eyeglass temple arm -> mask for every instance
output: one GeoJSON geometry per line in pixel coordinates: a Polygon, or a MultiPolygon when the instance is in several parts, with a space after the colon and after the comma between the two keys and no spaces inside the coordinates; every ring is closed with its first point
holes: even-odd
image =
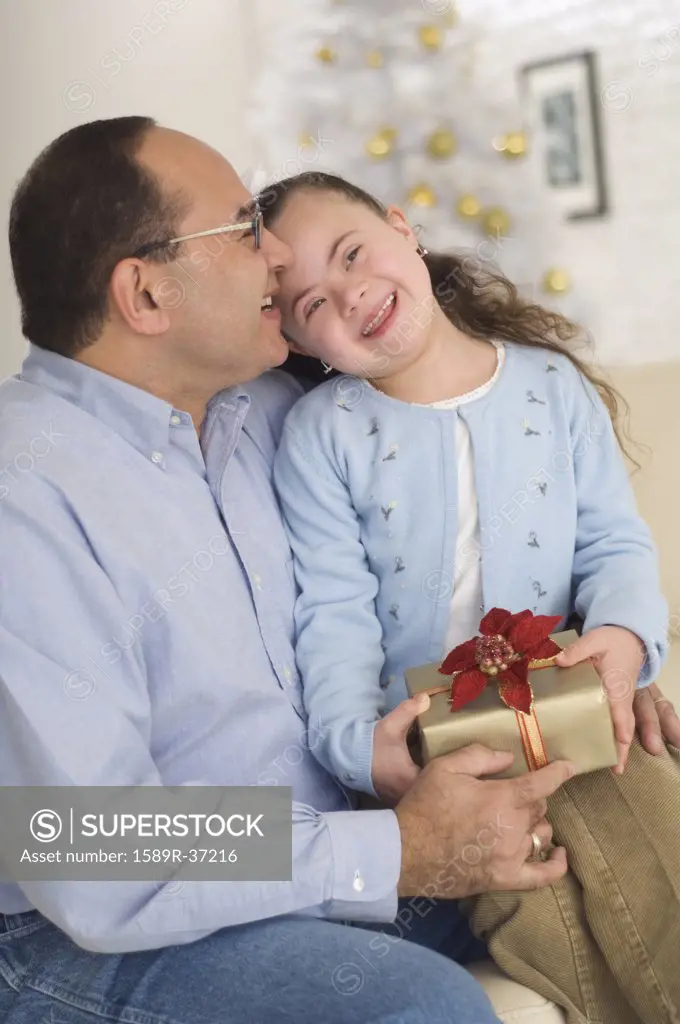
{"type": "Polygon", "coordinates": [[[178,237],[168,240],[167,244],[177,244],[182,242],[199,238],[212,236],[225,233],[252,228],[253,221],[251,221],[235,224],[178,237]]]}

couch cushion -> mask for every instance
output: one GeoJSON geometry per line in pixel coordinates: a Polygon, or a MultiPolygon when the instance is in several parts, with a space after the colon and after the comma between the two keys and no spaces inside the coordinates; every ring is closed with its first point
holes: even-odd
{"type": "Polygon", "coordinates": [[[469,965],[468,969],[484,988],[500,1020],[507,1024],[565,1024],[566,1016],[551,1002],[529,989],[509,979],[490,960],[469,965]]]}
{"type": "Polygon", "coordinates": [[[658,682],[665,696],[669,698],[674,704],[677,710],[680,712],[680,642],[676,639],[670,646],[668,659],[659,676],[658,682]]]}
{"type": "Polygon", "coordinates": [[[678,411],[680,388],[680,361],[624,367],[608,368],[607,375],[629,403],[631,411],[630,430],[633,440],[647,447],[650,451],[631,450],[641,467],[631,478],[641,513],[650,526],[660,551],[662,587],[670,605],[671,635],[680,638],[680,545],[677,532],[678,509],[680,501],[680,418],[678,411]]]}

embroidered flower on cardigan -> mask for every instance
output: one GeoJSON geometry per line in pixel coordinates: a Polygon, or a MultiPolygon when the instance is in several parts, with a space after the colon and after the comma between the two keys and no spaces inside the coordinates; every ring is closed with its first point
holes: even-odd
{"type": "Polygon", "coordinates": [[[521,424],[524,429],[525,436],[535,435],[536,436],[540,436],[540,432],[535,430],[532,428],[528,419],[524,418],[521,422],[521,424]]]}
{"type": "Polygon", "coordinates": [[[528,545],[537,548],[541,547],[538,541],[537,535],[535,531],[530,531],[529,536],[528,545]]]}
{"type": "Polygon", "coordinates": [[[388,521],[392,513],[396,507],[397,502],[393,500],[388,503],[388,506],[381,506],[381,511],[386,522],[388,521]]]}
{"type": "Polygon", "coordinates": [[[533,403],[538,404],[545,405],[547,404],[545,400],[542,400],[536,397],[533,390],[527,390],[526,394],[529,403],[533,403]]]}
{"type": "Polygon", "coordinates": [[[383,462],[395,460],[398,448],[396,444],[391,445],[388,453],[382,460],[383,462]]]}

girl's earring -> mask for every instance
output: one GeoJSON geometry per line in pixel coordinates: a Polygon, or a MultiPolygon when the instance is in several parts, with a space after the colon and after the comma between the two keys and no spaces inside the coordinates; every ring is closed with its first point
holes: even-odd
{"type": "Polygon", "coordinates": [[[323,368],[323,371],[325,375],[329,374],[333,369],[332,365],[326,363],[322,360],[321,359],[321,364],[323,368]]]}
{"type": "Polygon", "coordinates": [[[421,245],[419,243],[416,251],[419,256],[424,257],[424,256],[428,255],[429,250],[421,245]]]}

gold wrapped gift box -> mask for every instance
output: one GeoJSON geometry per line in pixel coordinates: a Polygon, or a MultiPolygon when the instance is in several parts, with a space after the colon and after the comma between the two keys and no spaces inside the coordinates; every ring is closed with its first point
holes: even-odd
{"type": "MultiPolygon", "coordinates": [[[[609,704],[598,675],[592,665],[586,662],[570,668],[551,667],[529,672],[529,680],[534,697],[534,709],[548,761],[566,759],[575,763],[578,775],[616,765],[618,758],[609,704]]],[[[450,690],[432,696],[430,708],[418,717],[420,762],[424,764],[437,757],[474,743],[480,743],[492,749],[511,750],[515,755],[513,766],[498,777],[513,777],[527,772],[528,765],[518,716],[523,716],[504,704],[491,678],[486,689],[463,709],[452,712],[449,702],[450,690]]],[[[405,672],[406,684],[411,695],[450,683],[450,678],[439,672],[439,663],[409,669],[405,672]]],[[[552,634],[552,639],[562,648],[577,640],[578,634],[574,630],[552,634]]]]}

